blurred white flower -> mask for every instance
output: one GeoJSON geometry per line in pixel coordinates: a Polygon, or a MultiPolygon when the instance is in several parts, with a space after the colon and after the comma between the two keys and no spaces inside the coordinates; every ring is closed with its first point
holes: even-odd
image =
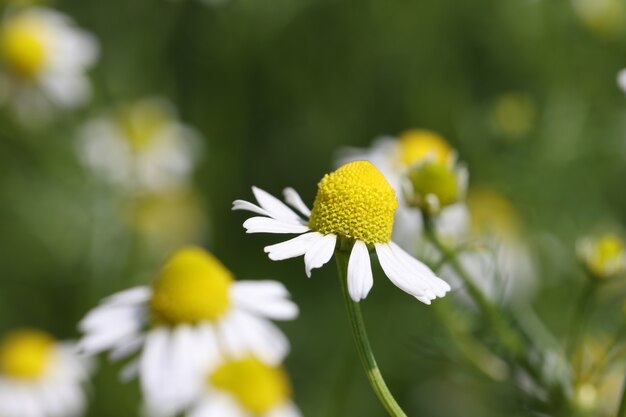
{"type": "MultiPolygon", "coordinates": [[[[534,292],[536,285],[533,261],[523,237],[519,218],[513,205],[502,195],[489,188],[480,187],[469,190],[467,200],[467,210],[456,218],[457,226],[441,233],[451,246],[459,247],[458,258],[484,293],[493,300],[501,302],[514,302],[528,299],[534,292]]],[[[458,283],[459,279],[451,268],[447,267],[442,270],[442,275],[454,283],[458,283]]]]}
{"type": "Polygon", "coordinates": [[[89,361],[78,356],[74,344],[58,342],[46,333],[31,329],[23,329],[7,333],[0,342],[0,414],[4,417],[70,417],[82,415],[86,403],[84,386],[89,376],[89,361]]]}
{"type": "Polygon", "coordinates": [[[332,258],[336,247],[350,252],[347,270],[347,284],[350,297],[356,302],[366,298],[373,285],[370,250],[375,250],[382,269],[394,285],[426,304],[438,297],[444,297],[451,287],[436,275],[424,264],[407,253],[391,240],[395,211],[398,205],[394,191],[379,170],[367,161],[353,161],[328,174],[319,182],[317,195],[311,210],[306,206],[296,191],[290,188],[284,190],[285,199],[298,213],[276,198],[261,189],[253,187],[253,193],[259,205],[241,200],[233,202],[233,210],[245,210],[260,215],[248,219],[244,223],[247,233],[299,234],[295,238],[264,248],[271,260],[281,260],[304,256],[306,274],[310,277],[312,269],[322,267],[332,258]]]}
{"type": "Polygon", "coordinates": [[[98,175],[110,183],[136,191],[153,191],[184,184],[188,181],[198,152],[199,141],[195,132],[180,122],[172,106],[166,101],[158,99],[145,99],[128,105],[122,106],[112,114],[89,121],[80,131],[78,137],[78,152],[84,163],[98,175]]]}
{"type": "Polygon", "coordinates": [[[123,370],[122,378],[132,378],[138,373],[147,409],[154,415],[172,415],[178,413],[198,395],[197,380],[198,369],[205,369],[212,357],[212,346],[219,346],[221,354],[236,357],[251,354],[270,364],[279,364],[288,353],[289,344],[283,333],[268,319],[291,320],[297,316],[299,308],[288,298],[289,294],[281,283],[274,281],[235,281],[233,275],[210,253],[195,247],[186,247],[175,252],[166,262],[150,287],[136,287],[108,297],[82,320],[79,326],[84,335],[78,347],[89,355],[108,350],[112,360],[121,359],[139,352],[139,357],[123,370]]]}
{"type": "Polygon", "coordinates": [[[93,36],[76,27],[70,18],[56,11],[42,7],[12,8],[5,14],[0,25],[0,103],[5,103],[9,105],[23,124],[38,123],[49,119],[55,108],[73,108],[85,102],[90,97],[91,87],[84,72],[95,63],[99,52],[98,44],[93,36]]]}
{"type": "Polygon", "coordinates": [[[301,413],[292,401],[292,388],[286,371],[279,365],[268,364],[252,356],[244,356],[230,359],[221,358],[212,362],[202,380],[203,384],[202,393],[199,400],[190,410],[187,417],[300,417],[301,413]]]}

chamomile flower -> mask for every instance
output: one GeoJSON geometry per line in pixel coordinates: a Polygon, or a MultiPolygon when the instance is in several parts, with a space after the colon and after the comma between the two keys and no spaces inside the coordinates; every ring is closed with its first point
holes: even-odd
{"type": "Polygon", "coordinates": [[[268,364],[253,356],[245,356],[237,358],[222,358],[211,363],[204,378],[204,384],[199,401],[190,410],[187,417],[300,417],[301,413],[292,401],[292,388],[287,374],[281,365],[268,364]]]}
{"type": "Polygon", "coordinates": [[[0,26],[0,58],[2,69],[0,76],[0,102],[5,101],[23,122],[39,122],[49,117],[54,108],[73,108],[83,103],[89,98],[91,89],[85,71],[94,64],[98,55],[98,45],[93,36],[75,26],[70,18],[52,9],[41,7],[12,8],[6,13],[0,26]]]}
{"type": "Polygon", "coordinates": [[[179,121],[173,108],[168,102],[160,99],[145,99],[134,103],[122,106],[109,114],[90,121],[80,130],[77,144],[79,154],[84,163],[97,175],[110,183],[135,191],[155,191],[170,187],[181,186],[188,181],[195,162],[199,141],[195,132],[179,121]]]}
{"type": "Polygon", "coordinates": [[[577,242],[577,255],[583,264],[594,278],[605,279],[613,277],[626,271],[626,247],[622,239],[618,236],[614,234],[605,234],[600,236],[583,238],[577,242]]]}
{"type": "Polygon", "coordinates": [[[384,272],[395,285],[424,303],[429,304],[433,299],[444,296],[450,289],[449,285],[438,277],[425,265],[408,254],[391,240],[395,211],[398,205],[394,190],[377,168],[368,161],[355,161],[344,165],[332,173],[325,175],[318,185],[318,192],[311,210],[307,207],[295,190],[288,188],[284,191],[285,199],[297,212],[263,190],[252,187],[258,205],[240,199],[233,203],[233,209],[247,210],[259,215],[243,222],[248,233],[262,233],[297,234],[301,235],[285,242],[266,247],[265,251],[272,260],[282,260],[304,255],[306,275],[310,277],[312,269],[319,268],[329,261],[338,245],[340,249],[351,250],[348,265],[348,289],[351,297],[355,302],[364,299],[372,288],[373,280],[370,259],[370,249],[374,249],[384,272]]]}
{"type": "Polygon", "coordinates": [[[8,333],[0,341],[0,414],[4,417],[68,417],[81,415],[86,403],[84,385],[89,375],[89,362],[76,354],[74,344],[58,342],[45,332],[32,329],[23,329],[8,333]]]}
{"type": "Polygon", "coordinates": [[[298,310],[282,284],[274,281],[235,281],[233,275],[213,256],[200,248],[187,247],[174,252],[156,276],[151,286],[132,288],[107,298],[86,316],[79,325],[84,334],[79,346],[84,352],[92,354],[108,350],[112,359],[120,359],[138,353],[138,358],[123,371],[123,377],[129,377],[138,372],[147,408],[155,414],[168,415],[178,413],[192,401],[197,392],[195,383],[197,370],[207,366],[212,356],[212,346],[219,346],[222,354],[237,357],[250,353],[270,364],[278,364],[289,351],[289,344],[283,333],[268,319],[291,320],[297,316],[298,310]]]}

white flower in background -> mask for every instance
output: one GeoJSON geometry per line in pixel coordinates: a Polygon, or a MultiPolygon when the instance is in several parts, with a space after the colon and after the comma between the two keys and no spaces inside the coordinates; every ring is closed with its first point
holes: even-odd
{"type": "Polygon", "coordinates": [[[146,99],[121,107],[107,116],[97,118],[87,123],[79,132],[78,143],[78,150],[83,162],[98,175],[110,183],[137,191],[154,191],[169,187],[182,185],[188,181],[198,152],[199,141],[195,132],[180,122],[172,106],[166,101],[158,99],[146,99]]]}
{"type": "Polygon", "coordinates": [[[289,294],[281,283],[274,281],[235,281],[233,275],[213,256],[200,248],[186,247],[177,251],[167,260],[150,287],[136,287],[108,297],[82,320],[79,326],[84,335],[79,344],[80,350],[90,354],[110,350],[110,357],[115,360],[139,353],[139,357],[123,371],[123,377],[131,377],[138,373],[147,408],[154,415],[170,415],[178,413],[197,396],[197,372],[209,365],[212,353],[211,347],[218,344],[224,355],[235,357],[251,354],[270,364],[279,364],[289,351],[289,344],[283,333],[268,319],[291,320],[297,316],[299,308],[288,298],[289,294]]]}
{"type": "Polygon", "coordinates": [[[614,234],[606,234],[599,236],[583,238],[577,242],[577,256],[594,278],[603,279],[610,278],[626,271],[626,248],[622,239],[618,236],[614,234]]]}
{"type": "Polygon", "coordinates": [[[272,260],[282,260],[304,255],[306,274],[310,277],[312,269],[322,267],[333,256],[336,246],[341,250],[350,250],[347,283],[351,298],[355,301],[363,300],[372,288],[373,282],[369,251],[374,248],[382,268],[389,279],[399,288],[427,304],[437,297],[443,297],[450,289],[449,285],[438,277],[425,265],[408,254],[391,240],[395,211],[398,205],[394,191],[380,171],[367,161],[355,161],[347,164],[327,175],[320,181],[312,210],[307,207],[295,190],[289,188],[284,191],[286,201],[297,210],[299,214],[279,200],[262,190],[252,187],[258,206],[246,201],[238,200],[233,203],[233,209],[247,210],[260,215],[249,219],[243,223],[248,233],[280,233],[301,235],[285,242],[266,247],[265,251],[272,260]]]}
{"type": "Polygon", "coordinates": [[[187,416],[192,417],[300,417],[301,413],[292,401],[292,388],[286,371],[279,365],[268,364],[252,356],[244,356],[233,359],[222,358],[214,361],[209,365],[208,370],[202,379],[203,386],[199,401],[193,406],[187,416]]]}
{"type": "Polygon", "coordinates": [[[54,108],[73,108],[83,103],[90,97],[91,89],[85,73],[96,61],[98,54],[98,45],[93,36],[76,27],[70,18],[56,11],[42,7],[12,8],[5,14],[0,25],[0,103],[5,102],[12,108],[22,123],[38,123],[50,117],[54,108]]]}
{"type": "MultiPolygon", "coordinates": [[[[488,188],[480,187],[470,189],[467,198],[467,212],[462,216],[457,217],[457,226],[440,233],[450,246],[459,248],[458,258],[475,282],[490,299],[504,302],[513,302],[526,299],[533,294],[536,286],[533,261],[523,237],[519,218],[513,205],[502,195],[488,188]]],[[[445,267],[440,274],[456,284],[460,280],[451,268],[445,267]]]]}
{"type": "Polygon", "coordinates": [[[0,342],[0,415],[4,417],[69,417],[81,415],[86,405],[84,386],[89,376],[89,362],[77,355],[73,344],[58,342],[46,333],[31,329],[24,329],[7,333],[0,342]]]}
{"type": "Polygon", "coordinates": [[[368,160],[381,171],[394,189],[398,198],[399,205],[395,215],[394,238],[403,248],[411,253],[415,253],[423,228],[420,207],[438,213],[434,220],[438,230],[455,229],[466,211],[461,204],[453,204],[463,198],[467,184],[467,170],[456,163],[457,153],[442,136],[432,131],[421,129],[413,129],[402,133],[397,138],[385,137],[378,139],[370,149],[346,149],[340,152],[339,164],[355,160],[368,160]]]}

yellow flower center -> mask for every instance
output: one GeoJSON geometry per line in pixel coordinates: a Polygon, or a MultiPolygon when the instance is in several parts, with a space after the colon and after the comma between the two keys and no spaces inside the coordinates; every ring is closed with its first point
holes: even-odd
{"type": "Polygon", "coordinates": [[[0,371],[3,375],[14,378],[27,379],[34,379],[41,376],[47,370],[54,348],[54,339],[47,334],[43,332],[35,330],[19,330],[7,334],[0,343],[0,371]]]}
{"type": "Polygon", "coordinates": [[[412,185],[414,193],[419,201],[413,202],[419,206],[423,205],[426,201],[429,195],[437,197],[439,207],[443,207],[455,202],[458,198],[459,194],[459,185],[457,180],[457,176],[451,166],[446,165],[435,162],[425,162],[412,168],[408,173],[408,177],[412,185]]]}
{"type": "Polygon", "coordinates": [[[624,262],[624,245],[620,238],[614,235],[609,234],[601,236],[596,243],[594,248],[587,261],[588,265],[592,272],[600,276],[611,275],[616,267],[622,266],[621,263],[624,262]]]}
{"type": "Polygon", "coordinates": [[[400,135],[398,141],[400,149],[400,163],[404,166],[409,166],[431,157],[433,161],[442,164],[448,164],[452,162],[453,151],[448,142],[435,132],[419,129],[414,129],[405,132],[400,135]]]}
{"type": "Polygon", "coordinates": [[[200,248],[192,247],[177,250],[164,265],[152,284],[153,293],[150,303],[151,309],[157,321],[172,325],[182,323],[195,323],[207,320],[214,321],[221,317],[228,309],[230,305],[229,289],[233,279],[232,274],[213,256],[200,248]]]}
{"type": "Polygon", "coordinates": [[[310,218],[309,224],[312,229],[324,234],[334,234],[353,239],[358,239],[368,244],[390,242],[393,225],[394,212],[398,205],[394,191],[385,178],[369,161],[356,161],[346,164],[333,172],[324,176],[318,185],[318,190],[310,218]]]}
{"type": "Polygon", "coordinates": [[[157,101],[151,100],[147,100],[123,108],[120,114],[120,124],[129,142],[132,149],[137,152],[144,150],[149,147],[155,137],[168,125],[171,120],[171,115],[166,106],[157,101]]]}
{"type": "Polygon", "coordinates": [[[48,58],[48,53],[46,45],[46,35],[45,30],[41,23],[35,18],[26,15],[14,17],[8,20],[0,31],[0,54],[3,60],[10,70],[18,76],[25,79],[34,79],[41,73],[45,66],[48,58]]]}
{"type": "Polygon", "coordinates": [[[209,381],[213,386],[231,393],[241,405],[254,415],[262,415],[268,412],[273,408],[288,400],[291,396],[291,386],[287,375],[282,368],[269,366],[254,358],[247,358],[225,362],[219,366],[209,377],[209,381]]]}

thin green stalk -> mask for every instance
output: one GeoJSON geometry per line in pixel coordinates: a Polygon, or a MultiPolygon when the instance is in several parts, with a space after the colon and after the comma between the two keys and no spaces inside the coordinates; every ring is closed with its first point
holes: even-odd
{"type": "Polygon", "coordinates": [[[519,335],[513,331],[503,316],[485,296],[459,261],[454,253],[450,250],[441,242],[436,234],[432,221],[428,216],[424,216],[424,227],[425,235],[436,248],[447,262],[455,271],[461,279],[470,296],[476,303],[479,309],[485,316],[499,336],[501,342],[514,357],[519,357],[523,351],[523,343],[519,335]]]}
{"type": "Polygon", "coordinates": [[[585,328],[587,315],[593,299],[595,296],[597,285],[596,281],[588,280],[587,284],[583,287],[576,303],[568,334],[567,350],[568,356],[572,356],[574,354],[579,343],[585,328]]]}
{"type": "Polygon", "coordinates": [[[618,410],[616,416],[619,417],[626,417],[626,377],[623,384],[622,394],[618,410]]]}
{"type": "Polygon", "coordinates": [[[391,417],[406,417],[406,415],[398,404],[389,390],[385,382],[379,369],[368,338],[359,303],[354,302],[350,297],[347,286],[347,254],[338,251],[335,256],[337,264],[339,280],[340,280],[346,306],[357,350],[366,374],[372,388],[380,401],[391,417]]]}

